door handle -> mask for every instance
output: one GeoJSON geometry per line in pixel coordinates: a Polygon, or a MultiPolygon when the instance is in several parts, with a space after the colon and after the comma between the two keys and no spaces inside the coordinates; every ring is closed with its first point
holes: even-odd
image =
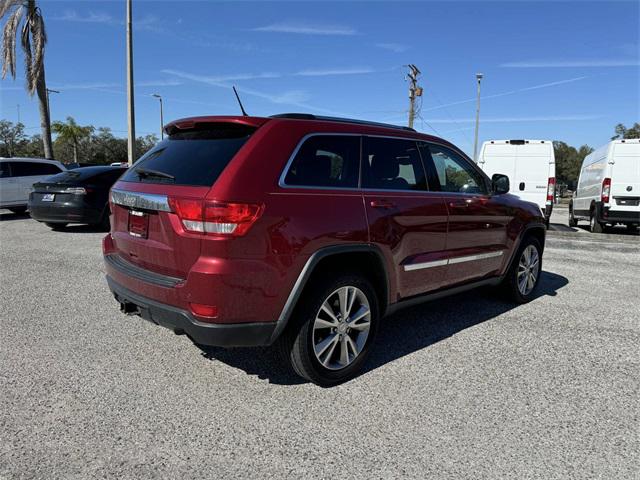
{"type": "Polygon", "coordinates": [[[396,205],[386,200],[374,200],[370,202],[370,206],[374,208],[378,208],[385,209],[392,208],[396,207],[396,205]]]}
{"type": "Polygon", "coordinates": [[[473,199],[466,199],[464,200],[449,202],[449,207],[454,208],[464,208],[468,207],[473,203],[473,199]]]}

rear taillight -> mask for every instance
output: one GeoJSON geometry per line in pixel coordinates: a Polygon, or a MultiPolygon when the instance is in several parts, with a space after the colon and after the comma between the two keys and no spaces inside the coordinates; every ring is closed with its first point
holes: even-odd
{"type": "Polygon", "coordinates": [[[215,201],[211,202],[196,199],[169,197],[168,202],[172,210],[181,220],[183,226],[187,231],[220,236],[243,236],[262,213],[263,207],[259,205],[242,203],[220,202],[215,201]]]}
{"type": "Polygon", "coordinates": [[[602,186],[601,201],[604,203],[609,203],[610,195],[611,179],[606,177],[603,181],[602,186]]]}
{"type": "Polygon", "coordinates": [[[555,189],[555,185],[556,181],[555,177],[551,177],[548,179],[547,200],[548,202],[552,202],[554,201],[555,189]]]}
{"type": "Polygon", "coordinates": [[[202,304],[193,303],[189,303],[189,306],[193,314],[204,319],[215,319],[218,315],[218,310],[217,306],[202,304]]]}
{"type": "Polygon", "coordinates": [[[91,191],[91,189],[80,187],[68,187],[62,192],[68,194],[81,195],[85,195],[91,191]]]}

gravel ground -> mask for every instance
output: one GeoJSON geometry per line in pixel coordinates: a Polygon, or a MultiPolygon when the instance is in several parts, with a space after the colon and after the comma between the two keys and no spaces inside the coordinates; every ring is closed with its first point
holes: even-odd
{"type": "Polygon", "coordinates": [[[639,319],[640,237],[552,232],[548,238],[540,296],[528,305],[513,307],[486,291],[476,291],[404,311],[388,319],[380,332],[378,345],[365,374],[344,385],[325,390],[292,377],[267,349],[201,350],[184,338],[140,319],[121,315],[104,282],[100,245],[102,234],[81,226],[59,234],[27,218],[5,214],[0,225],[0,404],[0,479],[19,478],[244,478],[248,477],[381,478],[638,478],[640,461],[640,332],[639,319]]]}

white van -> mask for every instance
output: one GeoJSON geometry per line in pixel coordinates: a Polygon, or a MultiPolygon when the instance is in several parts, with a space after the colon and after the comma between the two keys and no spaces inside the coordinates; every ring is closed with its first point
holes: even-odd
{"type": "Polygon", "coordinates": [[[569,226],[576,226],[579,220],[589,220],[591,232],[602,232],[606,225],[624,224],[631,229],[636,229],[640,223],[640,139],[627,139],[623,140],[614,140],[585,157],[581,169],[576,191],[570,204],[569,215],[569,226]]]}
{"type": "Polygon", "coordinates": [[[30,191],[33,184],[42,180],[51,175],[59,173],[66,170],[65,166],[58,161],[34,158],[2,158],[0,161],[0,208],[5,208],[10,210],[15,213],[22,213],[26,211],[30,191]]]}
{"type": "Polygon", "coordinates": [[[544,215],[548,224],[552,212],[555,190],[555,158],[552,140],[528,140],[491,140],[483,143],[478,163],[481,169],[490,177],[496,173],[508,175],[510,184],[510,192],[522,199],[538,204],[544,215]]]}

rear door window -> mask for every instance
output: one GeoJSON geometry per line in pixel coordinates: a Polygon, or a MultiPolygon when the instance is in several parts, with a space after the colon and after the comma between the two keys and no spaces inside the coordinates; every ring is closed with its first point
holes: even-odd
{"type": "Polygon", "coordinates": [[[179,131],[166,138],[143,156],[124,174],[121,180],[129,182],[146,183],[168,183],[178,185],[203,186],[212,186],[227,165],[256,129],[241,125],[227,124],[192,129],[185,131],[179,131]]]}
{"type": "Polygon", "coordinates": [[[56,174],[61,172],[61,169],[57,166],[53,164],[36,162],[11,162],[11,167],[12,177],[38,176],[51,175],[56,174]]]}
{"type": "Polygon", "coordinates": [[[10,168],[9,166],[9,162],[1,162],[0,165],[0,178],[7,178],[11,176],[10,168]]]}
{"type": "Polygon", "coordinates": [[[359,180],[360,136],[342,135],[317,135],[307,138],[298,150],[285,177],[284,183],[289,186],[300,186],[334,188],[356,188],[359,180]]]}
{"type": "Polygon", "coordinates": [[[394,139],[374,137],[366,137],[367,151],[363,165],[363,188],[391,190],[427,190],[424,168],[415,142],[410,140],[394,139]]]}

